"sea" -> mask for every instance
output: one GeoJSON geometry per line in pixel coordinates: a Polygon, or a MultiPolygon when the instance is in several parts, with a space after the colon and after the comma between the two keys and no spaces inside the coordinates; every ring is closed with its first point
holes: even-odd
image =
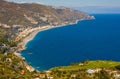
{"type": "Polygon", "coordinates": [[[21,50],[21,55],[25,58],[28,64],[32,66],[36,69],[41,71],[43,70],[47,70],[53,67],[60,66],[66,66],[72,64],[70,63],[82,62],[88,60],[105,60],[120,61],[120,14],[94,14],[92,15],[96,18],[93,20],[84,20],[80,21],[76,24],[67,25],[62,27],[59,27],[39,32],[33,39],[26,44],[26,49],[22,51],[21,50]]]}

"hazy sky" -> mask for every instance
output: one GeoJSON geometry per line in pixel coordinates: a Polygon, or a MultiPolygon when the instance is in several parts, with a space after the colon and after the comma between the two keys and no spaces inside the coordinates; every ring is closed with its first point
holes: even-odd
{"type": "Polygon", "coordinates": [[[64,6],[73,7],[86,6],[102,6],[111,7],[109,6],[114,7],[120,7],[120,0],[7,0],[9,1],[22,2],[36,2],[48,5],[59,6],[64,6]]]}

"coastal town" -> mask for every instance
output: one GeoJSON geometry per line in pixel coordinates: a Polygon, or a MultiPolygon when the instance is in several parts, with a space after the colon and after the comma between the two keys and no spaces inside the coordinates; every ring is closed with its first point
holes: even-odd
{"type": "Polygon", "coordinates": [[[96,18],[93,16],[91,16],[83,12],[78,11],[67,8],[59,8],[48,6],[43,5],[34,3],[32,4],[26,3],[26,4],[10,2],[5,0],[0,0],[0,79],[120,79],[120,62],[108,61],[86,61],[82,62],[75,64],[77,63],[67,66],[53,67],[53,68],[46,70],[40,71],[31,66],[21,54],[21,50],[22,50],[26,49],[25,45],[31,40],[34,38],[37,33],[42,31],[58,27],[61,27],[68,24],[73,24],[79,22],[77,21],[86,20],[91,20],[96,18]]]}

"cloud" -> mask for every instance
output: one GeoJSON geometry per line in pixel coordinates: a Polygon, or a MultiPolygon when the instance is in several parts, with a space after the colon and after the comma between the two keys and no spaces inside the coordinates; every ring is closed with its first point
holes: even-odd
{"type": "Polygon", "coordinates": [[[33,1],[29,0],[30,1],[26,0],[22,1],[24,0],[4,0],[7,1],[11,2],[22,3],[20,4],[25,3],[34,3],[41,4],[45,4],[43,3],[42,3],[38,1],[34,2],[36,1],[33,1]]]}

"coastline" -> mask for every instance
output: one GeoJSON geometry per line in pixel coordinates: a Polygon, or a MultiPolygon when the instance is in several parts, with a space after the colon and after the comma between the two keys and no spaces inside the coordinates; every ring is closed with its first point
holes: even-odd
{"type": "Polygon", "coordinates": [[[76,24],[80,21],[82,20],[78,20],[74,23],[72,23],[60,25],[56,26],[46,25],[47,26],[38,27],[31,29],[34,30],[28,33],[30,34],[25,35],[25,37],[20,40],[22,40],[19,44],[18,42],[18,46],[23,47],[18,51],[24,50],[26,48],[26,44],[34,38],[39,32],[51,29],[60,27],[64,27],[68,25],[76,24]]]}
{"type": "Polygon", "coordinates": [[[39,72],[41,72],[34,67],[29,64],[28,63],[25,58],[25,57],[22,56],[21,51],[26,49],[26,44],[33,39],[34,39],[34,38],[39,32],[51,29],[59,27],[62,27],[66,25],[56,26],[52,26],[48,25],[46,26],[38,27],[30,29],[33,31],[29,31],[29,33],[24,36],[25,37],[20,39],[22,40],[18,43],[15,53],[14,51],[14,55],[18,56],[19,57],[25,61],[27,67],[28,65],[31,69],[36,70],[39,72]]]}
{"type": "Polygon", "coordinates": [[[35,37],[37,33],[48,29],[53,28],[53,26],[48,26],[50,25],[46,26],[38,27],[34,28],[34,30],[32,31],[22,39],[22,41],[17,45],[21,45],[24,49],[25,47],[25,45],[35,37]]]}
{"type": "MultiPolygon", "coordinates": [[[[67,27],[65,26],[76,24],[80,21],[83,21],[81,20],[77,20],[74,22],[69,23],[65,24],[67,23],[55,26],[48,25],[34,28],[30,29],[30,32],[28,29],[27,31],[25,30],[26,31],[24,37],[24,38],[19,39],[22,40],[18,43],[16,51],[13,53],[24,60],[27,65],[32,67],[33,69],[38,71],[39,73],[39,70],[38,70],[29,64],[27,62],[25,58],[21,55],[21,51],[26,49],[26,44],[33,39],[34,39],[34,38],[39,32],[47,30],[56,28],[61,27],[67,27]],[[29,33],[26,33],[27,32],[29,33]]],[[[21,32],[20,36],[22,34],[21,32]]],[[[23,32],[24,32],[24,31],[23,30],[23,32]]]]}
{"type": "Polygon", "coordinates": [[[20,35],[18,37],[22,37],[21,38],[20,40],[21,40],[18,44],[15,52],[13,53],[23,59],[25,59],[25,58],[21,56],[21,51],[25,49],[26,49],[26,44],[33,39],[36,35],[38,33],[42,31],[51,29],[59,27],[62,27],[66,25],[67,24],[63,25],[58,26],[60,25],[57,26],[54,26],[48,25],[40,27],[32,28],[29,32],[24,35],[24,37],[20,36],[21,34],[22,36],[23,32],[26,32],[26,30],[18,34],[20,35]]]}
{"type": "MultiPolygon", "coordinates": [[[[24,37],[19,40],[21,40],[18,44],[15,52],[14,53],[14,54],[24,60],[27,65],[32,67],[34,69],[38,71],[40,70],[38,70],[30,65],[31,64],[28,64],[24,57],[21,55],[21,51],[26,49],[26,44],[33,39],[34,39],[34,38],[39,32],[51,29],[55,28],[62,27],[69,25],[76,24],[80,21],[82,20],[78,20],[74,23],[72,23],[72,22],[68,24],[62,24],[57,26],[53,26],[49,25],[39,27],[33,28],[29,31],[27,31],[29,33],[25,33],[24,37]]],[[[19,35],[23,34],[23,32],[27,32],[26,31],[25,29],[21,34],[20,32],[19,35]]]]}
{"type": "MultiPolygon", "coordinates": [[[[36,35],[38,33],[42,31],[47,30],[55,27],[53,26],[48,25],[46,26],[45,26],[33,28],[28,32],[30,33],[25,34],[23,38],[19,39],[22,40],[18,43],[16,51],[14,52],[15,54],[16,55],[25,60],[26,59],[22,56],[21,55],[21,51],[25,49],[26,49],[26,44],[33,39],[36,35]]],[[[22,34],[21,32],[20,34],[22,34]]],[[[26,32],[26,31],[25,30],[25,32],[26,32]]]]}
{"type": "MultiPolygon", "coordinates": [[[[28,33],[24,35],[24,38],[19,39],[22,40],[19,44],[18,42],[18,47],[19,45],[22,49],[21,48],[19,52],[22,50],[24,50],[26,48],[26,44],[36,36],[36,34],[42,31],[51,29],[55,28],[62,27],[70,25],[76,24],[80,21],[87,20],[92,20],[93,19],[94,21],[95,17],[93,16],[92,15],[91,19],[79,19],[74,22],[67,22],[60,24],[62,25],[51,26],[53,25],[39,26],[35,28],[30,29],[30,31],[29,30],[29,29],[25,32],[29,31],[28,33]]],[[[26,29],[25,28],[25,30],[26,30],[26,29]]]]}
{"type": "MultiPolygon", "coordinates": [[[[26,49],[26,44],[33,39],[34,39],[34,38],[39,32],[47,30],[56,28],[61,27],[67,27],[65,26],[76,24],[80,21],[86,20],[84,19],[80,19],[82,20],[77,20],[74,22],[62,23],[61,25],[51,26],[53,25],[39,26],[34,28],[28,29],[26,29],[21,33],[18,34],[23,36],[22,38],[20,35],[21,40],[20,38],[21,41],[18,43],[16,51],[13,53],[24,60],[26,64],[27,64],[33,68],[34,69],[38,71],[40,70],[38,70],[30,65],[31,64],[28,64],[25,58],[21,55],[21,51],[26,49]],[[24,33],[23,34],[23,32],[24,32],[24,33]]],[[[89,20],[91,20],[90,18],[89,20]]]]}
{"type": "Polygon", "coordinates": [[[59,27],[63,27],[65,25],[61,26],[52,26],[48,25],[46,26],[38,27],[34,28],[35,30],[31,32],[27,35],[26,34],[25,38],[21,39],[23,40],[17,45],[22,46],[23,50],[22,48],[23,51],[26,47],[26,44],[34,38],[39,32],[51,29],[59,27]]]}
{"type": "Polygon", "coordinates": [[[22,56],[21,53],[22,50],[26,49],[26,44],[33,39],[36,35],[38,33],[42,31],[54,28],[58,27],[56,26],[52,26],[48,25],[46,26],[38,27],[30,29],[33,31],[29,31],[29,33],[24,36],[26,37],[22,38],[21,39],[21,40],[18,44],[15,52],[14,53],[15,55],[19,57],[25,61],[24,63],[26,63],[26,66],[32,67],[30,68],[36,70],[39,72],[39,70],[38,70],[29,64],[28,63],[25,58],[25,57],[22,56]]]}

